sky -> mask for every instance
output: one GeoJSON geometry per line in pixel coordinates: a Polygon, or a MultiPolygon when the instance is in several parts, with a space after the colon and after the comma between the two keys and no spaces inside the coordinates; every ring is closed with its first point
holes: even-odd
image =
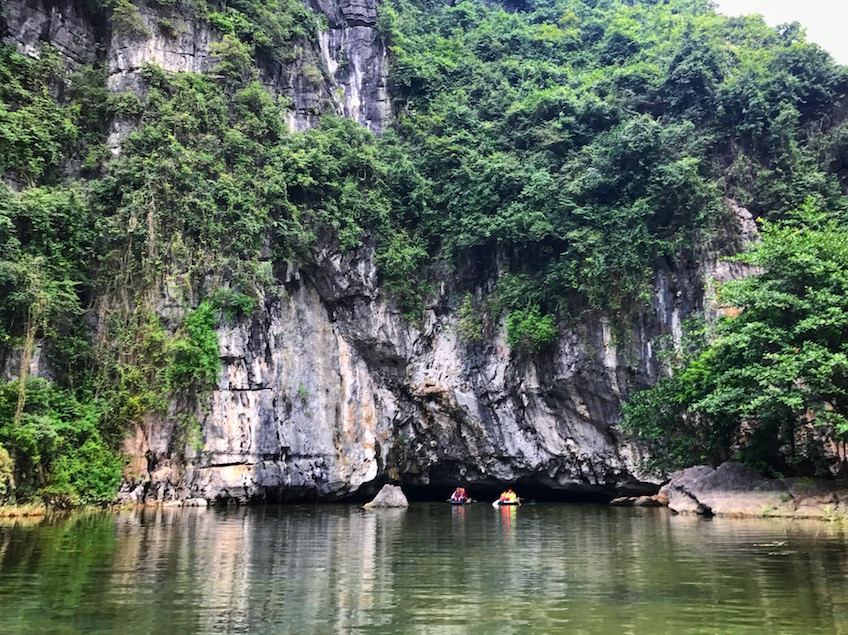
{"type": "Polygon", "coordinates": [[[756,13],[763,15],[767,23],[772,26],[795,21],[799,22],[806,28],[807,40],[817,43],[832,54],[836,60],[843,64],[848,64],[848,2],[844,0],[716,0],[719,11],[728,15],[738,15],[756,13]]]}

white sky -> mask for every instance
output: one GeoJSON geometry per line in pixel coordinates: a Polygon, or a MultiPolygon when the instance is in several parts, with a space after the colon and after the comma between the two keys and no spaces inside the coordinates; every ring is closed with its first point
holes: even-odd
{"type": "Polygon", "coordinates": [[[757,13],[763,15],[767,23],[771,26],[794,21],[800,22],[806,29],[807,39],[818,44],[831,53],[838,62],[848,65],[848,1],[844,0],[714,0],[720,12],[729,15],[737,15],[757,13]]]}

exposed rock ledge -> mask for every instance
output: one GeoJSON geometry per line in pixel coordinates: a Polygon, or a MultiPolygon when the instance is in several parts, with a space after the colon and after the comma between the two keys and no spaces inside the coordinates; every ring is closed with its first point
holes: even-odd
{"type": "Polygon", "coordinates": [[[668,483],[661,488],[658,498],[668,498],[668,506],[673,512],[694,514],[748,517],[818,518],[831,520],[848,519],[848,487],[845,483],[801,478],[773,479],[764,478],[755,471],[738,463],[725,463],[715,469],[708,466],[697,466],[673,473],[668,483]]]}

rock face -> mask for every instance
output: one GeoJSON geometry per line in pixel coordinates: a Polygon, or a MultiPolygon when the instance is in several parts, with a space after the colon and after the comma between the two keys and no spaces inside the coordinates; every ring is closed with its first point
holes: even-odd
{"type": "Polygon", "coordinates": [[[409,506],[408,500],[399,486],[391,485],[388,484],[383,486],[381,490],[373,500],[363,506],[367,509],[390,508],[405,508],[409,506]]]}
{"type": "MultiPolygon", "coordinates": [[[[144,90],[139,75],[144,64],[153,63],[167,71],[204,72],[217,63],[209,45],[220,40],[220,35],[206,19],[197,17],[190,2],[162,3],[151,0],[135,1],[145,32],[122,33],[111,28],[105,16],[97,13],[96,5],[79,0],[6,0],[3,4],[2,41],[16,46],[21,53],[36,56],[42,43],[51,43],[72,63],[90,63],[98,59],[105,61],[108,69],[108,86],[112,91],[144,90]]],[[[294,105],[288,122],[293,129],[303,129],[316,124],[321,112],[332,111],[354,119],[378,134],[383,130],[391,114],[387,83],[387,49],[376,32],[377,0],[316,0],[311,8],[327,17],[329,28],[318,34],[315,40],[305,39],[292,44],[300,53],[290,62],[260,59],[260,80],[272,94],[289,97],[294,105]]],[[[127,130],[116,120],[110,140],[113,149],[127,130]]],[[[222,9],[210,0],[210,10],[222,9]]]]}
{"type": "Polygon", "coordinates": [[[658,507],[667,505],[668,503],[667,499],[658,495],[651,496],[618,497],[609,502],[611,506],[632,507],[658,507]]]}
{"type": "Polygon", "coordinates": [[[98,52],[98,44],[105,36],[102,24],[98,25],[90,14],[85,3],[70,0],[58,2],[47,0],[5,0],[2,9],[2,42],[15,44],[22,54],[33,56],[38,55],[40,43],[49,42],[65,57],[75,63],[90,63],[96,59],[98,52]]]}
{"type": "Polygon", "coordinates": [[[382,131],[391,116],[391,104],[388,92],[388,63],[386,47],[376,31],[377,0],[313,0],[320,10],[329,20],[329,29],[319,35],[319,47],[323,63],[335,83],[343,92],[341,114],[354,119],[378,134],[382,131]]]}
{"type": "Polygon", "coordinates": [[[712,269],[672,268],[656,275],[654,307],[633,321],[630,330],[614,339],[612,325],[602,316],[589,313],[562,330],[555,349],[532,361],[508,347],[502,322],[488,340],[470,344],[458,336],[457,292],[446,285],[419,326],[408,323],[380,287],[372,251],[367,248],[345,257],[330,250],[317,254],[315,264],[304,270],[291,269],[250,318],[220,327],[221,378],[206,411],[201,413],[201,443],[177,449],[172,420],[151,420],[127,442],[126,452],[134,458],[121,494],[127,500],[216,499],[324,500],[347,496],[388,477],[416,486],[451,486],[457,482],[497,487],[504,482],[583,493],[655,494],[659,484],[638,471],[639,451],[622,439],[613,425],[630,390],[653,381],[660,368],[653,343],[660,334],[678,334],[683,318],[702,304],[701,281],[712,269]]]}
{"type": "Polygon", "coordinates": [[[815,518],[839,518],[848,517],[848,488],[842,483],[801,479],[766,479],[755,471],[737,463],[725,463],[715,469],[708,466],[696,466],[672,474],[669,482],[663,486],[660,495],[668,496],[668,507],[678,513],[692,513],[710,515],[815,518]]]}

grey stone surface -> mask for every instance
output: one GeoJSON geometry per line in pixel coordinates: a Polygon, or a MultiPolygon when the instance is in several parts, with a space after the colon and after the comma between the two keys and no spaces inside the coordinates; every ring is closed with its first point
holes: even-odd
{"type": "Polygon", "coordinates": [[[366,509],[392,508],[405,508],[410,505],[400,486],[385,484],[381,489],[375,498],[371,501],[363,506],[366,509]]]}
{"type": "Polygon", "coordinates": [[[408,323],[380,287],[371,248],[345,255],[328,248],[316,252],[314,264],[304,268],[291,267],[275,289],[270,289],[252,317],[220,328],[221,377],[206,412],[201,412],[201,446],[175,450],[170,420],[150,421],[128,442],[126,452],[135,459],[122,496],[154,500],[194,497],[210,499],[331,499],[349,495],[386,476],[411,484],[449,486],[458,481],[491,486],[529,479],[538,486],[578,492],[652,494],[660,484],[638,470],[640,451],[620,436],[613,425],[632,386],[649,384],[660,370],[653,344],[658,335],[673,333],[684,317],[699,306],[697,292],[702,269],[668,271],[657,274],[654,308],[635,321],[631,331],[614,339],[611,325],[603,316],[588,314],[564,329],[554,350],[533,362],[508,347],[503,322],[484,341],[472,344],[459,338],[454,293],[447,284],[419,326],[408,323]]]}
{"type": "Polygon", "coordinates": [[[652,496],[642,495],[644,496],[624,497],[617,497],[610,502],[610,506],[631,507],[658,507],[666,505],[668,501],[664,499],[661,501],[656,495],[652,496]]]}
{"type": "Polygon", "coordinates": [[[54,45],[58,51],[73,63],[89,63],[96,59],[98,41],[102,36],[102,25],[96,24],[86,10],[86,5],[82,2],[70,0],[5,0],[2,4],[4,28],[1,35],[3,43],[15,45],[22,54],[34,57],[38,55],[42,43],[48,42],[54,45]]]}

